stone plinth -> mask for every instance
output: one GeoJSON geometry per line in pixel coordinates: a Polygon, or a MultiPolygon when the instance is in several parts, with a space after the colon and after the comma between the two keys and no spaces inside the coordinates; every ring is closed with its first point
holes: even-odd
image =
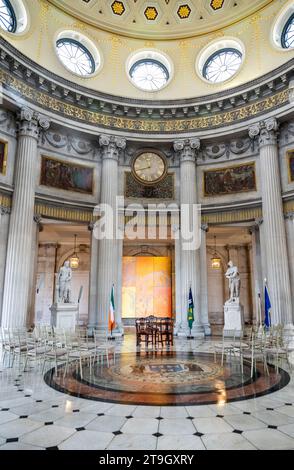
{"type": "Polygon", "coordinates": [[[51,313],[51,325],[55,327],[55,328],[68,330],[75,331],[77,321],[78,317],[78,304],[74,303],[55,303],[50,307],[51,313]]]}
{"type": "Polygon", "coordinates": [[[231,301],[227,301],[224,306],[224,330],[226,336],[226,330],[229,337],[231,331],[236,329],[236,336],[240,336],[244,328],[244,307],[240,304],[239,299],[234,299],[231,301]]]}

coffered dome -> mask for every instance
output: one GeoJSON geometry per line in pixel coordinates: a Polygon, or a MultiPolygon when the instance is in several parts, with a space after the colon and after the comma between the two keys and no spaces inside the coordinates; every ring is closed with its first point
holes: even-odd
{"type": "Polygon", "coordinates": [[[184,38],[198,35],[218,30],[231,24],[239,21],[259,11],[265,6],[271,4],[273,0],[218,0],[122,0],[118,1],[114,0],[47,0],[83,22],[116,33],[131,37],[140,38],[167,39],[184,38]]]}

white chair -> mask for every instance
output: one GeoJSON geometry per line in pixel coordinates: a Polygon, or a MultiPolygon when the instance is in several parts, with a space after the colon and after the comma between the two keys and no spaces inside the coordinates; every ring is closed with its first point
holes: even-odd
{"type": "Polygon", "coordinates": [[[108,332],[106,331],[96,330],[95,328],[94,332],[95,348],[96,355],[95,353],[94,359],[99,356],[101,357],[102,365],[103,363],[103,355],[106,355],[107,366],[108,368],[110,364],[109,357],[111,353],[113,356],[113,361],[115,364],[115,353],[116,355],[115,349],[115,345],[108,340],[108,332]]]}

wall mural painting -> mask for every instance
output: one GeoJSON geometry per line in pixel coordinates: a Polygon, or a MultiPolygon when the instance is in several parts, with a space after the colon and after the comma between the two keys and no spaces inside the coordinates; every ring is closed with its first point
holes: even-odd
{"type": "Polygon", "coordinates": [[[224,168],[219,168],[207,171],[204,172],[204,196],[216,196],[248,191],[256,191],[255,162],[224,168]]]}
{"type": "Polygon", "coordinates": [[[6,142],[0,141],[0,174],[6,175],[7,158],[7,155],[8,145],[6,142]]]}
{"type": "Polygon", "coordinates": [[[149,315],[154,315],[160,317],[171,317],[172,311],[171,263],[171,259],[167,257],[146,257],[123,257],[123,277],[122,300],[122,318],[132,318],[145,317],[149,315]]]}
{"type": "Polygon", "coordinates": [[[288,150],[288,158],[289,178],[289,182],[294,182],[294,150],[290,150],[289,152],[288,150]]]}
{"type": "Polygon", "coordinates": [[[85,167],[77,165],[42,156],[41,176],[41,180],[40,184],[43,185],[60,189],[92,194],[93,192],[93,168],[85,167]]]}

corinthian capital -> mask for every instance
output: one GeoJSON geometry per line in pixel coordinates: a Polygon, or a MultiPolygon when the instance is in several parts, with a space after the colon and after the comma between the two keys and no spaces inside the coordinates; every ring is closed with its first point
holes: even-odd
{"type": "Polygon", "coordinates": [[[103,134],[99,136],[99,144],[103,149],[103,158],[106,159],[106,158],[111,159],[115,159],[117,160],[119,155],[119,151],[125,149],[126,145],[126,139],[120,137],[103,134]]]}
{"type": "Polygon", "coordinates": [[[45,116],[27,107],[23,107],[20,111],[18,117],[18,129],[19,135],[31,137],[38,139],[40,129],[48,130],[50,126],[50,120],[45,116]]]}
{"type": "Polygon", "coordinates": [[[175,151],[180,152],[181,160],[181,162],[186,161],[195,161],[195,151],[198,151],[200,148],[200,139],[196,138],[192,138],[190,139],[183,139],[174,141],[173,146],[175,151]]]}
{"type": "Polygon", "coordinates": [[[275,145],[277,140],[277,133],[279,126],[279,124],[276,118],[269,118],[254,125],[249,128],[249,137],[254,138],[259,135],[259,143],[260,147],[268,145],[275,145]]]}

